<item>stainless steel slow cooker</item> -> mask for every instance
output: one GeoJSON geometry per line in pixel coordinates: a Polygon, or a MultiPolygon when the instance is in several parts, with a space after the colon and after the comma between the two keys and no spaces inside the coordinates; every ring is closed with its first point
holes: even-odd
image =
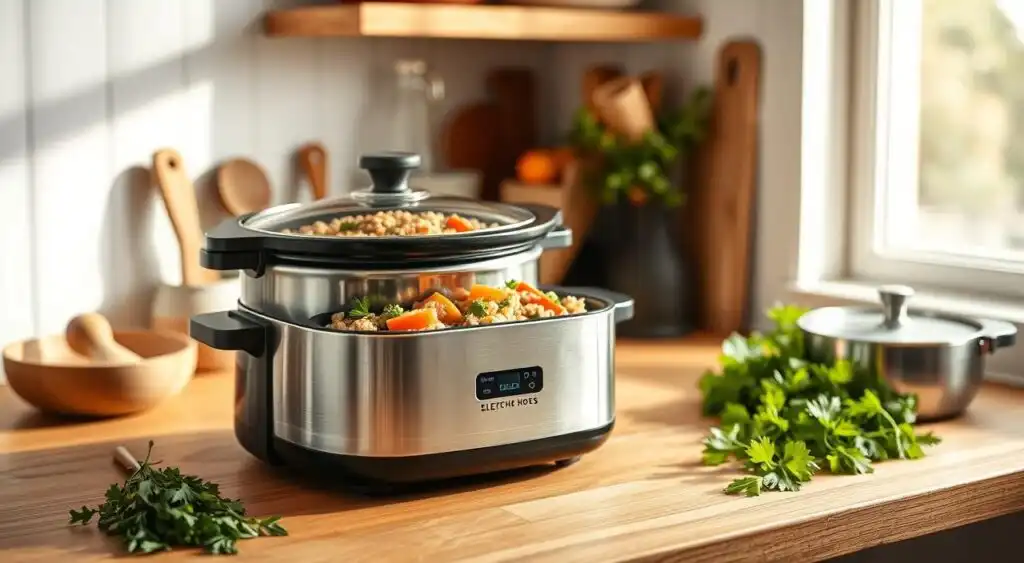
{"type": "Polygon", "coordinates": [[[885,381],[897,392],[914,394],[917,398],[918,420],[932,421],[960,415],[975,396],[983,381],[986,356],[1016,343],[1016,325],[1000,320],[984,319],[909,308],[909,300],[914,294],[913,288],[901,285],[887,285],[879,288],[880,306],[821,307],[805,314],[797,321],[802,333],[807,357],[813,361],[827,363],[844,358],[866,372],[885,381]]]}
{"type": "Polygon", "coordinates": [[[615,324],[632,317],[632,298],[602,289],[542,288],[585,298],[587,313],[417,332],[351,332],[330,329],[324,319],[359,297],[401,302],[436,290],[466,289],[475,284],[500,285],[510,279],[536,282],[539,256],[544,249],[567,247],[572,239],[557,210],[546,206],[516,206],[451,197],[434,197],[408,188],[408,174],[420,162],[416,154],[386,153],[361,157],[360,165],[369,172],[373,185],[348,196],[305,205],[284,205],[226,222],[207,234],[201,258],[204,267],[222,270],[242,270],[242,293],[237,309],[192,317],[191,336],[215,349],[236,350],[235,433],[242,446],[257,457],[366,485],[420,481],[548,463],[568,463],[603,444],[614,424],[614,358],[615,324]],[[399,236],[313,236],[283,232],[313,222],[389,209],[453,213],[487,222],[491,227],[466,232],[399,236]]]}

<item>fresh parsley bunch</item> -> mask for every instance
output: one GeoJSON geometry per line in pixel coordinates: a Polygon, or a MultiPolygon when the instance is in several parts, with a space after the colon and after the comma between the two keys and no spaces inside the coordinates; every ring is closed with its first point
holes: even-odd
{"type": "Polygon", "coordinates": [[[716,466],[735,458],[752,475],[734,480],[724,491],[729,494],[759,495],[762,490],[795,491],[822,468],[836,474],[861,474],[873,472],[872,462],[890,459],[915,459],[925,456],[922,447],[940,442],[932,433],[916,434],[914,428],[917,404],[915,395],[895,393],[884,381],[844,360],[831,365],[811,363],[805,358],[802,334],[796,323],[805,310],[794,306],[777,306],[767,313],[775,326],[769,333],[754,333],[749,338],[736,334],[724,341],[720,373],[707,372],[698,382],[703,396],[703,414],[721,419],[704,440],[703,463],[716,466]]]}
{"type": "Polygon", "coordinates": [[[283,536],[288,534],[278,522],[279,516],[262,519],[246,516],[246,510],[239,501],[221,497],[218,485],[193,476],[184,475],[176,468],[155,469],[149,460],[153,445],[151,440],[146,458],[141,465],[122,485],[112,484],[106,492],[104,504],[94,508],[84,506],[79,510],[70,509],[70,523],[88,524],[94,515],[99,514],[98,527],[109,535],[121,536],[129,553],[150,553],[167,550],[175,546],[201,547],[210,554],[236,554],[236,540],[252,538],[262,535],[283,536]]]}

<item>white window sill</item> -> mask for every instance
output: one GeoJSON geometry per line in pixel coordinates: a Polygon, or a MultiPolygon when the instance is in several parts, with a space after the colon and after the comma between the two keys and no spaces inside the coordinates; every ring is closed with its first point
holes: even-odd
{"type": "MultiPolygon", "coordinates": [[[[912,300],[912,307],[973,317],[1005,320],[1016,324],[1018,331],[1018,342],[1014,347],[998,351],[987,360],[986,380],[1024,388],[1024,304],[1019,300],[924,290],[917,290],[912,300]]],[[[878,304],[877,284],[856,280],[829,281],[799,282],[790,284],[788,289],[797,304],[810,307],[850,304],[878,304]]]]}

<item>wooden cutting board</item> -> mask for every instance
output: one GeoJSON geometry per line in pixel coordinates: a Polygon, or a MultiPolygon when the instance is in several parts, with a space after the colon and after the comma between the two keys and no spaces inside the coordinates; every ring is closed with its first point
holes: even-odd
{"type": "Polygon", "coordinates": [[[714,86],[714,105],[709,134],[702,156],[700,186],[690,204],[690,215],[696,223],[695,249],[697,253],[700,320],[704,329],[717,335],[747,330],[750,319],[750,293],[752,262],[752,245],[756,193],[761,61],[761,50],[758,44],[750,41],[730,41],[722,47],[717,56],[714,86]]]}
{"type": "Polygon", "coordinates": [[[490,102],[479,102],[466,105],[456,110],[448,122],[442,135],[441,144],[445,165],[452,170],[472,170],[480,173],[481,185],[493,184],[500,181],[501,177],[495,166],[496,139],[494,132],[498,125],[498,115],[496,105],[490,102]]]}
{"type": "Polygon", "coordinates": [[[536,85],[533,71],[527,68],[499,67],[489,72],[486,78],[486,89],[496,109],[498,127],[494,130],[495,140],[494,150],[496,182],[484,182],[483,197],[487,199],[498,199],[501,180],[515,177],[515,169],[517,160],[523,152],[536,147],[537,139],[536,85]]]}

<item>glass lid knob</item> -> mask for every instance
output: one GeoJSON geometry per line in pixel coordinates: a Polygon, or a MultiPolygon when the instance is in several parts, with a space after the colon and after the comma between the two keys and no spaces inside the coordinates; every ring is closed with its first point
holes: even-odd
{"type": "Polygon", "coordinates": [[[369,190],[375,193],[386,193],[391,194],[409,191],[408,180],[412,170],[421,167],[421,156],[415,153],[397,152],[380,152],[361,156],[359,160],[359,167],[367,171],[373,183],[369,190]]]}

